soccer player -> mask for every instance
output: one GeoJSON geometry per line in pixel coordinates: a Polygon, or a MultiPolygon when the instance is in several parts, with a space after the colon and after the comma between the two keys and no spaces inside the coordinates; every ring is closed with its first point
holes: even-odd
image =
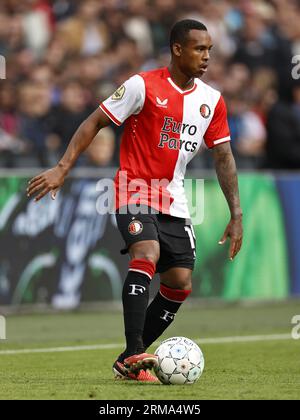
{"type": "Polygon", "coordinates": [[[135,75],[125,82],[112,96],[107,99],[83,122],[74,135],[63,157],[55,167],[29,180],[28,196],[36,195],[37,201],[50,192],[53,198],[80,154],[86,149],[100,129],[112,122],[117,125],[125,124],[120,153],[120,168],[115,179],[116,201],[115,206],[118,227],[125,242],[123,253],[129,253],[130,259],[128,273],[124,283],[122,296],[126,342],[126,348],[112,366],[116,377],[150,382],[156,380],[149,370],[156,362],[156,356],[146,353],[146,349],[159,337],[172,322],[181,305],[190,294],[192,287],[192,273],[195,257],[195,239],[185,196],[183,184],[186,165],[197,153],[203,142],[212,152],[219,183],[228,203],[231,218],[220,241],[221,245],[230,237],[229,259],[233,259],[240,250],[242,242],[242,219],[235,162],[230,148],[230,137],[224,100],[221,93],[199,80],[207,71],[212,41],[206,27],[200,22],[193,20],[183,20],[175,24],[170,34],[171,61],[169,67],[152,70],[135,75]],[[160,290],[148,307],[149,285],[156,271],[160,274],[160,290]],[[139,212],[131,211],[134,206],[139,212]]]}

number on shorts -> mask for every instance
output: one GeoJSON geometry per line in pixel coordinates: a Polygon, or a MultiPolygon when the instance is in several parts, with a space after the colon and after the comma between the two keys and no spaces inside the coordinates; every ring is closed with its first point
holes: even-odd
{"type": "Polygon", "coordinates": [[[194,230],[192,225],[188,225],[190,226],[185,226],[184,228],[185,230],[188,234],[190,240],[191,246],[192,249],[195,250],[195,237],[194,230]]]}

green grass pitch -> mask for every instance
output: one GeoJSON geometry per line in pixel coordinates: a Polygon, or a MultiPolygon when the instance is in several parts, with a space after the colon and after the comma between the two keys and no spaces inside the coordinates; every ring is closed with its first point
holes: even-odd
{"type": "Polygon", "coordinates": [[[181,335],[194,339],[212,338],[213,342],[204,342],[199,344],[204,354],[206,364],[203,375],[197,383],[191,386],[165,386],[161,384],[146,384],[129,381],[115,381],[112,375],[111,366],[116,357],[122,349],[123,335],[122,313],[118,312],[80,312],[49,315],[23,315],[7,317],[7,340],[0,342],[0,399],[53,399],[138,400],[151,399],[155,400],[214,399],[300,399],[300,341],[289,338],[292,329],[291,318],[300,312],[299,302],[295,302],[249,306],[229,306],[201,308],[201,305],[182,308],[174,323],[160,340],[173,336],[181,335]],[[104,345],[103,348],[84,350],[33,352],[10,354],[4,354],[6,350],[43,349],[71,346],[104,345]],[[218,343],[214,341],[219,337],[254,336],[268,336],[272,334],[286,334],[285,339],[279,339],[234,342],[230,337],[227,342],[218,343]]]}

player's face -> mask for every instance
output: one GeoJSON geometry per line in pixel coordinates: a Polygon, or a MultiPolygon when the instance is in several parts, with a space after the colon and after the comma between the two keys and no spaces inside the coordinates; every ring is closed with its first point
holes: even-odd
{"type": "Polygon", "coordinates": [[[187,76],[192,77],[200,77],[206,73],[210,56],[210,51],[212,47],[212,41],[210,36],[207,31],[192,29],[194,30],[189,31],[188,37],[184,45],[181,45],[181,53],[179,58],[180,62],[180,66],[182,70],[187,76]]]}

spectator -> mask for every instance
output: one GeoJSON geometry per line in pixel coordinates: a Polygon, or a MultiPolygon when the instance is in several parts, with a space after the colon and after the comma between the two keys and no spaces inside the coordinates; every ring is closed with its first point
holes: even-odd
{"type": "Polygon", "coordinates": [[[50,39],[52,32],[54,28],[54,22],[53,13],[51,8],[49,4],[46,0],[31,0],[28,2],[24,2],[27,3],[27,8],[26,12],[22,14],[22,24],[24,32],[25,42],[26,46],[32,51],[33,51],[35,56],[38,58],[42,57],[50,39]]]}
{"type": "Polygon", "coordinates": [[[87,0],[80,3],[77,14],[61,24],[59,28],[59,34],[65,41],[69,52],[77,54],[92,55],[100,52],[107,48],[109,42],[107,28],[103,22],[99,19],[101,8],[101,3],[97,0],[87,0]]]}
{"type": "Polygon", "coordinates": [[[93,109],[88,104],[86,93],[80,83],[76,80],[66,82],[62,89],[60,104],[54,113],[54,124],[52,133],[57,135],[57,141],[55,147],[52,147],[54,142],[52,137],[52,143],[50,147],[53,149],[57,148],[60,154],[66,147],[70,139],[78,127],[91,112],[93,109]]]}
{"type": "Polygon", "coordinates": [[[44,167],[49,165],[47,153],[47,139],[51,132],[52,121],[51,106],[51,94],[48,86],[44,86],[38,83],[28,81],[21,85],[19,89],[19,96],[21,119],[20,136],[26,141],[27,149],[30,153],[31,158],[34,159],[30,162],[33,166],[36,165],[44,167]]]}
{"type": "Polygon", "coordinates": [[[1,165],[5,167],[11,167],[15,166],[16,155],[24,150],[24,145],[18,137],[20,125],[20,120],[16,110],[16,89],[11,83],[7,82],[2,85],[0,92],[0,143],[1,165]]]}
{"type": "Polygon", "coordinates": [[[117,162],[113,162],[113,157],[115,149],[115,135],[113,130],[109,127],[104,127],[95,137],[93,141],[88,148],[85,153],[87,160],[84,165],[90,166],[101,167],[113,166],[117,162]]]}
{"type": "Polygon", "coordinates": [[[268,116],[267,125],[267,132],[268,134],[266,150],[266,167],[273,169],[300,169],[300,82],[294,85],[292,92],[293,98],[293,102],[291,103],[284,102],[280,100],[273,106],[268,116]]]}
{"type": "Polygon", "coordinates": [[[248,7],[245,11],[244,16],[244,25],[238,37],[237,45],[237,49],[233,58],[234,61],[245,64],[251,71],[253,71],[261,67],[267,66],[272,67],[274,63],[273,49],[275,44],[274,39],[266,23],[259,12],[256,6],[249,2],[247,3],[248,7]]]}

